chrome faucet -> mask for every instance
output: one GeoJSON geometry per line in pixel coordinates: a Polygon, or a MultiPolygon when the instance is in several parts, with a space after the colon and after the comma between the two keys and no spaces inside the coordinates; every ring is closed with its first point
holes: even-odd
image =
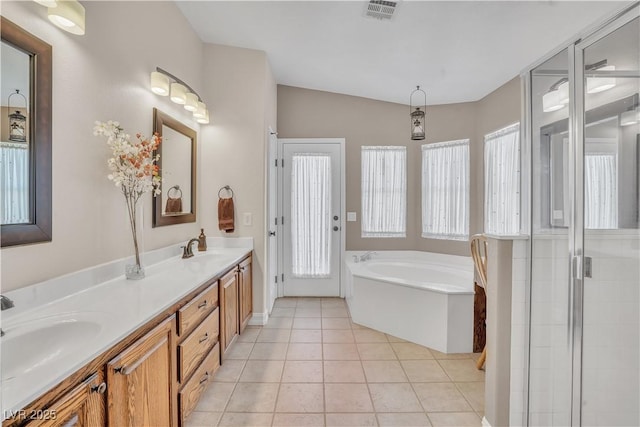
{"type": "Polygon", "coordinates": [[[5,311],[3,310],[9,309],[14,307],[14,302],[6,296],[0,295],[0,310],[5,311]]]}
{"type": "Polygon", "coordinates": [[[372,255],[374,255],[378,253],[374,251],[369,251],[361,255],[360,256],[360,261],[366,261],[370,259],[371,259],[372,255]]]}
{"type": "Polygon", "coordinates": [[[190,258],[194,256],[191,246],[194,242],[199,242],[199,238],[193,238],[189,240],[189,242],[185,245],[187,246],[182,246],[183,250],[183,254],[182,257],[183,259],[190,258]]]}

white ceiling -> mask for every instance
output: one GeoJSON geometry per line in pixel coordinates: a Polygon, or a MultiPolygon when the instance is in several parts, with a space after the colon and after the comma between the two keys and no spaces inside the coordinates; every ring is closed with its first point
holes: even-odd
{"type": "Polygon", "coordinates": [[[478,100],[519,74],[526,67],[588,26],[619,10],[628,2],[606,1],[419,1],[404,0],[400,2],[392,21],[382,21],[363,17],[365,1],[177,1],[179,7],[204,42],[262,50],[266,52],[278,84],[315,89],[399,103],[408,104],[410,93],[418,84],[427,91],[427,104],[444,104],[478,100]]]}

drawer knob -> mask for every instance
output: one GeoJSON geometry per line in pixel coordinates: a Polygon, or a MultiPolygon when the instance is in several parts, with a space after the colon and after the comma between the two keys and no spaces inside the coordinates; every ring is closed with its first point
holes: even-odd
{"type": "Polygon", "coordinates": [[[104,394],[106,390],[107,387],[105,382],[102,382],[102,383],[96,386],[91,387],[91,392],[102,394],[104,394]]]}
{"type": "Polygon", "coordinates": [[[204,333],[206,334],[199,340],[199,343],[202,343],[209,339],[208,333],[204,333]]]}
{"type": "Polygon", "coordinates": [[[208,381],[209,377],[209,373],[207,372],[206,372],[202,379],[199,382],[199,384],[203,384],[204,382],[208,381]]]}
{"type": "Polygon", "coordinates": [[[207,300],[204,300],[203,302],[198,305],[198,309],[201,309],[207,306],[207,300]]]}

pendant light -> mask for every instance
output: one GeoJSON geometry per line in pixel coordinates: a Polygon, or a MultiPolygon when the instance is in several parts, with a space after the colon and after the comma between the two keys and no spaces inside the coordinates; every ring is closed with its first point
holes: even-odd
{"type": "Polygon", "coordinates": [[[24,110],[27,111],[28,107],[27,100],[25,96],[21,94],[19,89],[15,89],[15,93],[10,94],[8,98],[7,104],[9,112],[9,134],[8,138],[10,141],[21,142],[27,142],[27,133],[26,128],[27,118],[17,108],[23,108],[21,107],[17,107],[14,111],[11,105],[11,98],[15,96],[23,98],[24,104],[24,110]]]}
{"type": "Polygon", "coordinates": [[[62,0],[57,2],[56,7],[48,7],[48,17],[50,21],[60,28],[70,33],[78,35],[85,35],[85,9],[77,0],[62,0]]]}
{"type": "Polygon", "coordinates": [[[419,84],[410,96],[410,107],[411,129],[411,140],[425,140],[425,125],[426,97],[426,93],[422,90],[421,90],[419,84]],[[413,103],[412,103],[415,92],[421,92],[423,97],[423,103],[419,105],[414,107],[413,103]]]}

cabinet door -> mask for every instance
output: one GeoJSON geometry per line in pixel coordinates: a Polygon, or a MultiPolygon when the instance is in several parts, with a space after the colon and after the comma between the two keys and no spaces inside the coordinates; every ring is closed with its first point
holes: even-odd
{"type": "Polygon", "coordinates": [[[238,321],[239,317],[238,302],[239,293],[238,284],[238,273],[234,270],[224,276],[220,281],[220,287],[221,295],[220,299],[221,309],[221,318],[223,321],[221,328],[221,335],[222,353],[223,355],[231,343],[232,343],[239,331],[239,326],[238,321]]]}
{"type": "Polygon", "coordinates": [[[177,408],[175,407],[177,399],[175,349],[175,315],[164,321],[109,362],[107,366],[108,406],[108,422],[111,427],[134,426],[177,426],[177,408]]]}
{"type": "Polygon", "coordinates": [[[91,376],[81,384],[66,394],[47,409],[28,414],[35,419],[28,424],[29,427],[84,427],[105,426],[105,395],[106,385],[103,381],[104,376],[102,371],[91,376]]]}
{"type": "Polygon", "coordinates": [[[239,308],[240,314],[240,333],[242,333],[247,325],[252,316],[252,270],[251,257],[246,258],[239,266],[240,298],[239,308]]]}

